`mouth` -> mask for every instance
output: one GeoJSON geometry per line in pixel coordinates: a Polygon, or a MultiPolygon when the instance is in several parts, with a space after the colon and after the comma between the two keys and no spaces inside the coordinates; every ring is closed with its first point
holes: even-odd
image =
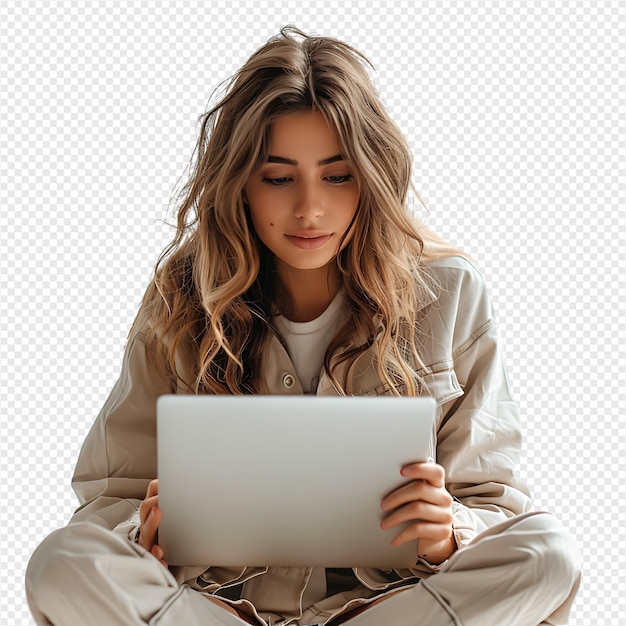
{"type": "Polygon", "coordinates": [[[332,234],[316,232],[311,231],[309,232],[297,232],[284,235],[293,245],[301,249],[316,249],[325,245],[331,238],[332,234]]]}

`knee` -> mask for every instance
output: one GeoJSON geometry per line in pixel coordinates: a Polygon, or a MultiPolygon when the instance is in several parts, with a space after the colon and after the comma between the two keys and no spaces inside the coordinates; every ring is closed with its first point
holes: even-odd
{"type": "Polygon", "coordinates": [[[43,540],[33,553],[27,566],[25,577],[25,588],[27,601],[32,614],[38,624],[49,624],[48,617],[51,604],[55,598],[64,597],[60,585],[72,587],[73,582],[68,566],[68,560],[65,555],[68,536],[72,532],[66,528],[62,528],[55,531],[43,540]]]}
{"type": "Polygon", "coordinates": [[[571,535],[554,516],[548,513],[535,513],[520,520],[512,529],[516,533],[520,534],[522,548],[534,565],[533,569],[539,577],[546,577],[552,581],[562,581],[565,586],[569,582],[568,590],[577,586],[581,576],[581,559],[579,551],[571,535]]]}
{"type": "Polygon", "coordinates": [[[93,615],[107,616],[99,622],[108,624],[133,623],[147,623],[147,615],[152,614],[178,590],[178,584],[169,571],[144,549],[105,527],[88,522],[76,522],[56,531],[43,541],[31,557],[26,574],[26,588],[28,604],[38,624],[76,624],[95,623],[93,615]],[[147,603],[145,593],[146,589],[151,589],[147,603]],[[129,610],[134,617],[129,619],[129,610]]]}
{"type": "Polygon", "coordinates": [[[43,579],[54,579],[61,575],[66,575],[70,573],[68,569],[71,565],[73,555],[85,553],[86,543],[93,543],[102,529],[90,523],[83,522],[75,524],[71,524],[55,531],[45,538],[33,553],[28,564],[26,575],[28,581],[39,582],[43,579]]]}
{"type": "Polygon", "coordinates": [[[86,522],[80,522],[58,529],[45,538],[33,553],[27,566],[25,578],[26,595],[32,611],[36,606],[45,606],[62,598],[69,593],[77,593],[87,576],[93,577],[96,572],[89,568],[87,561],[95,555],[108,549],[106,544],[117,539],[112,532],[94,524],[86,522]]]}
{"type": "Polygon", "coordinates": [[[40,590],[48,583],[57,580],[63,580],[66,574],[63,570],[66,565],[65,560],[63,557],[64,549],[67,543],[68,527],[57,529],[41,542],[31,556],[26,571],[26,590],[29,595],[36,589],[40,590]]]}

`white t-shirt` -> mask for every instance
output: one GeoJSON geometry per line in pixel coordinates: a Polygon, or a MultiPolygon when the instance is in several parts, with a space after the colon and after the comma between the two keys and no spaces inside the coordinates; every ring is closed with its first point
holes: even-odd
{"type": "MultiPolygon", "coordinates": [[[[281,315],[273,318],[275,328],[283,340],[305,393],[313,395],[316,391],[325,353],[330,342],[346,319],[345,308],[345,298],[341,290],[325,311],[317,318],[311,321],[302,323],[291,321],[281,315]]],[[[303,595],[302,606],[307,607],[323,599],[327,593],[327,582],[325,568],[314,568],[303,595]]],[[[356,580],[350,580],[351,585],[356,584],[356,580]]]]}
{"type": "Polygon", "coordinates": [[[325,354],[327,347],[339,328],[345,321],[345,312],[344,308],[345,300],[344,295],[341,290],[327,308],[319,317],[308,322],[292,322],[280,314],[273,318],[274,327],[281,337],[294,366],[305,393],[314,394],[317,388],[325,354]]]}

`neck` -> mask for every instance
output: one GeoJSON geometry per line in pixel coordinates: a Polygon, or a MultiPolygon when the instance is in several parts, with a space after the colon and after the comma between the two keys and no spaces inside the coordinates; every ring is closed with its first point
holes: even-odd
{"type": "Polygon", "coordinates": [[[307,322],[319,317],[328,307],[339,291],[340,284],[338,271],[335,264],[330,264],[322,268],[307,270],[298,270],[290,267],[288,272],[279,267],[278,272],[279,276],[276,292],[276,304],[281,314],[291,321],[298,322],[307,322]]]}

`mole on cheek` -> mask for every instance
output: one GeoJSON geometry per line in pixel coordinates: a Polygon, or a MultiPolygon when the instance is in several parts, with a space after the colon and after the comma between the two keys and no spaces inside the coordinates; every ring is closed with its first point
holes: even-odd
{"type": "Polygon", "coordinates": [[[269,223],[270,227],[274,227],[274,223],[271,223],[270,221],[270,225],[269,223]]]}

